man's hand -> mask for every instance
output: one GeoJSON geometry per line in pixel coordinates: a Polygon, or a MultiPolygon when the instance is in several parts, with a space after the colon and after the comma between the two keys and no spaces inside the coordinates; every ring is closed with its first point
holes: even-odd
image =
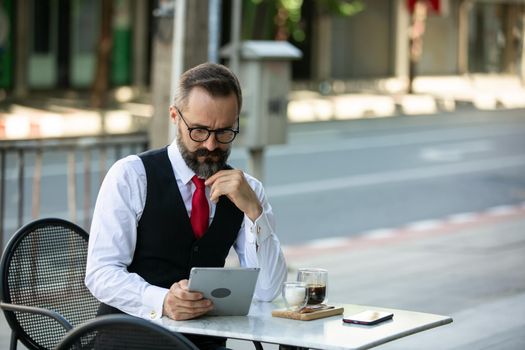
{"type": "Polygon", "coordinates": [[[198,292],[190,292],[188,289],[188,280],[185,279],[173,284],[171,287],[164,300],[163,307],[163,315],[175,320],[183,320],[195,318],[204,314],[213,309],[213,305],[211,301],[207,299],[204,299],[202,294],[198,292]]]}
{"type": "Polygon", "coordinates": [[[211,186],[210,195],[210,200],[216,203],[221,195],[225,195],[243,212],[254,222],[262,213],[262,208],[257,196],[247,182],[242,171],[238,170],[221,170],[213,175],[205,181],[205,185],[211,186]]]}

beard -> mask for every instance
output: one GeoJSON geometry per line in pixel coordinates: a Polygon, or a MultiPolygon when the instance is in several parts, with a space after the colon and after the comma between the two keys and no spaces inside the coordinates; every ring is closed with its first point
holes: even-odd
{"type": "MultiPolygon", "coordinates": [[[[218,148],[212,151],[205,148],[199,148],[192,153],[184,144],[179,130],[176,138],[178,147],[186,164],[199,178],[207,179],[217,172],[225,168],[227,160],[230,154],[231,148],[224,150],[218,148]],[[199,161],[198,157],[205,157],[204,161],[199,161]]],[[[214,137],[211,134],[210,137],[214,137]]]]}

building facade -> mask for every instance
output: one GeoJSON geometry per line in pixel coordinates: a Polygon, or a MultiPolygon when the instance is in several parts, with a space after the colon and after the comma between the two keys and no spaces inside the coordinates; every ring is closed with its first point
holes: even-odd
{"type": "MultiPolygon", "coordinates": [[[[30,90],[86,89],[93,85],[97,60],[98,46],[100,42],[102,0],[0,0],[0,88],[10,93],[26,94],[30,90]]],[[[149,65],[148,57],[149,27],[147,23],[153,3],[145,1],[112,0],[111,23],[112,38],[110,60],[109,79],[111,86],[116,86],[147,83],[147,75],[144,71],[149,65]],[[133,52],[133,48],[139,46],[144,52],[133,52]],[[146,41],[142,42],[136,39],[145,37],[146,41]]]]}
{"type": "MultiPolygon", "coordinates": [[[[101,26],[102,1],[112,1],[111,19],[112,45],[108,78],[111,86],[133,85],[148,86],[151,80],[152,66],[155,62],[152,52],[156,38],[172,35],[172,30],[161,27],[159,17],[152,14],[173,2],[156,0],[0,0],[0,88],[5,96],[26,94],[32,90],[87,89],[94,83],[101,26]]],[[[353,16],[342,16],[318,10],[319,0],[303,0],[301,12],[306,35],[302,41],[291,41],[303,51],[303,59],[293,63],[294,80],[316,82],[328,80],[352,80],[407,76],[409,68],[409,36],[411,25],[411,19],[406,0],[362,0],[365,9],[353,16]]],[[[524,0],[440,0],[440,13],[430,11],[426,20],[422,55],[417,68],[417,75],[452,75],[470,73],[523,74],[523,42],[524,0]]],[[[221,4],[221,32],[219,48],[229,40],[230,13],[231,1],[223,0],[221,4]]],[[[193,34],[208,28],[193,28],[193,34]]],[[[189,41],[192,31],[188,30],[189,41]]]]}

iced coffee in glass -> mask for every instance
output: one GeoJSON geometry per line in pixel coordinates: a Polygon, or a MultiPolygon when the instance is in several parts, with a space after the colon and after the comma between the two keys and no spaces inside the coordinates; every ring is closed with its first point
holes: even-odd
{"type": "Polygon", "coordinates": [[[297,281],[306,283],[308,288],[308,298],[307,305],[315,305],[324,303],[326,301],[327,287],[327,270],[318,268],[299,268],[297,276],[297,281]]]}

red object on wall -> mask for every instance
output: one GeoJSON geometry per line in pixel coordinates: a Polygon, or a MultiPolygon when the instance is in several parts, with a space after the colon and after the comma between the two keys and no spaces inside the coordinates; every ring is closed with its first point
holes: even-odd
{"type": "MultiPolygon", "coordinates": [[[[441,0],[424,0],[427,1],[430,6],[429,8],[438,14],[441,12],[441,0]]],[[[413,14],[414,10],[415,4],[418,0],[407,0],[407,4],[408,8],[410,14],[413,14]]]]}

